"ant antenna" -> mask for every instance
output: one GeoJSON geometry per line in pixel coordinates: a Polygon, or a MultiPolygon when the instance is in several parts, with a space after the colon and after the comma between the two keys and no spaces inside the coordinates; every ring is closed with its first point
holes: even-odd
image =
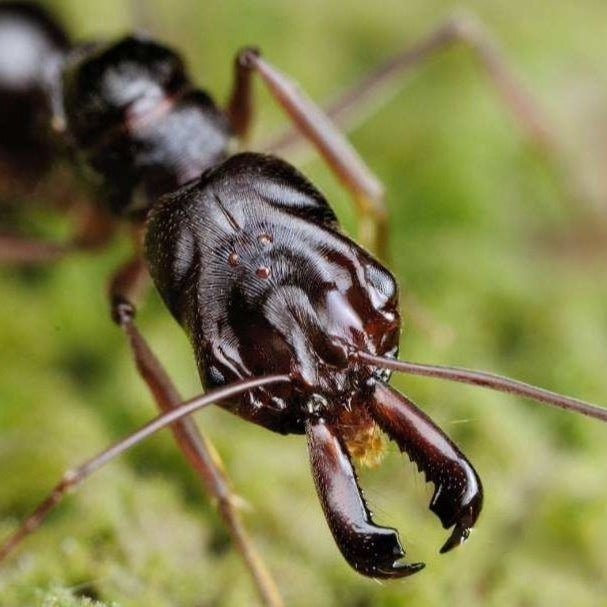
{"type": "Polygon", "coordinates": [[[4,560],[26,537],[35,531],[58,505],[68,493],[72,491],[91,475],[103,466],[146,438],[169,425],[198,410],[213,404],[244,393],[249,390],[271,384],[289,382],[291,378],[287,375],[267,375],[237,381],[224,387],[216,389],[188,401],[180,406],[160,415],[138,430],[87,461],[83,464],[66,472],[47,498],[43,501],[39,505],[20,528],[6,541],[0,545],[0,561],[4,560]]]}
{"type": "Polygon", "coordinates": [[[607,423],[607,409],[595,405],[581,400],[566,396],[513,379],[487,372],[471,370],[464,368],[425,364],[397,360],[374,355],[360,351],[355,351],[351,356],[351,360],[358,360],[376,366],[407,374],[430,377],[487,388],[492,390],[520,396],[555,407],[579,413],[607,423]]]}

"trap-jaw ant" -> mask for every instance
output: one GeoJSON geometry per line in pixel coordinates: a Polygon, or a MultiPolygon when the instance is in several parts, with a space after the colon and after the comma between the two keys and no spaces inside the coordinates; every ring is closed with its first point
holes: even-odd
{"type": "MultiPolygon", "coordinates": [[[[229,484],[192,420],[183,416],[215,401],[241,417],[276,432],[306,434],[316,488],[333,537],[350,566],[365,575],[380,578],[400,578],[419,571],[424,565],[403,562],[404,550],[395,529],[376,525],[360,490],[352,460],[378,460],[385,432],[436,487],[429,507],[451,533],[441,550],[445,552],[464,542],[480,513],[484,494],[478,474],[455,444],[409,399],[389,386],[391,371],[433,376],[510,392],[607,421],[606,410],[491,374],[396,361],[400,332],[398,289],[393,276],[377,259],[342,233],[336,217],[324,196],[296,169],[274,155],[229,152],[232,138],[246,139],[252,118],[252,75],[258,74],[301,131],[314,144],[351,193],[364,217],[369,244],[385,243],[385,214],[380,183],[322,112],[254,49],[246,49],[237,56],[235,87],[225,112],[192,84],[178,55],[149,38],[130,36],[114,43],[70,46],[62,40],[43,47],[36,61],[24,66],[23,91],[37,92],[32,111],[16,103],[16,110],[27,112],[18,124],[44,119],[58,146],[80,162],[103,210],[135,228],[136,256],[115,274],[110,287],[112,316],[128,337],[139,370],[165,414],[141,431],[65,475],[52,494],[0,550],[1,559],[40,524],[66,493],[99,467],[158,428],[171,424],[180,445],[212,495],[267,604],[280,604],[280,598],[240,523],[229,484]],[[202,382],[211,392],[186,406],[135,326],[135,304],[148,271],[169,310],[191,338],[202,382]]],[[[41,11],[19,3],[0,4],[0,25],[26,41],[50,40],[51,22],[41,11]]],[[[60,256],[92,240],[80,237],[65,246],[4,239],[5,258],[33,260],[60,256]]],[[[46,135],[32,140],[24,159],[49,142],[46,135]]],[[[0,78],[1,99],[16,95],[9,80],[0,78]]],[[[19,168],[7,147],[6,157],[19,168]]]]}

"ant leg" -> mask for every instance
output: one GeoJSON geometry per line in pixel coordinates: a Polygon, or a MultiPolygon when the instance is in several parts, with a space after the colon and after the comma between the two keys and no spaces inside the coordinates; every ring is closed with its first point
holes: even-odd
{"type": "MultiPolygon", "coordinates": [[[[77,488],[85,479],[129,449],[160,430],[183,419],[192,413],[210,405],[242,394],[251,389],[275,383],[288,382],[290,376],[270,375],[239,381],[194,398],[167,412],[160,415],[136,431],[111,446],[99,454],[89,459],[83,464],[64,473],[60,481],[51,492],[9,539],[0,545],[0,562],[7,558],[27,536],[36,531],[48,516],[59,504],[67,494],[77,488]]],[[[283,605],[279,597],[276,603],[266,602],[271,605],[283,605]]]]}
{"type": "Polygon", "coordinates": [[[434,483],[435,489],[429,508],[439,517],[445,529],[453,528],[452,533],[439,552],[444,553],[454,548],[466,540],[481,511],[483,499],[482,485],[477,473],[460,450],[425,413],[406,397],[387,385],[377,381],[369,406],[371,415],[379,425],[409,458],[417,464],[419,470],[425,473],[426,480],[434,483]]]}
{"type": "Polygon", "coordinates": [[[316,488],[329,526],[335,540],[344,557],[351,566],[361,574],[377,578],[396,578],[408,576],[424,568],[423,563],[407,564],[398,561],[404,557],[405,553],[395,529],[379,526],[374,523],[357,482],[356,474],[346,450],[334,428],[326,424],[322,418],[314,421],[308,421],[306,425],[310,459],[316,488]]]}
{"type": "Polygon", "coordinates": [[[30,239],[13,235],[7,235],[0,234],[0,264],[12,265],[17,264],[28,264],[51,263],[64,257],[73,250],[69,245],[48,242],[30,239]]]}
{"type": "MultiPolygon", "coordinates": [[[[206,490],[216,503],[219,513],[227,528],[251,575],[264,604],[274,607],[283,605],[277,586],[254,545],[240,517],[238,510],[239,498],[233,491],[220,459],[213,445],[202,435],[193,419],[186,418],[171,427],[177,443],[187,459],[199,475],[206,490]]],[[[127,336],[138,372],[148,387],[161,411],[168,412],[182,404],[183,400],[164,368],[153,352],[135,324],[136,302],[149,280],[147,268],[142,258],[137,256],[117,271],[110,283],[111,316],[127,336]]]]}
{"type": "MultiPolygon", "coordinates": [[[[325,109],[327,114],[339,127],[349,130],[355,128],[369,116],[389,101],[406,83],[405,76],[420,64],[430,59],[436,54],[460,44],[467,46],[475,55],[484,71],[495,88],[503,103],[530,142],[546,151],[555,152],[557,147],[553,131],[540,106],[525,88],[508,64],[501,50],[491,34],[474,14],[467,11],[461,11],[413,45],[407,48],[376,68],[361,81],[345,91],[325,109]]],[[[294,146],[300,138],[296,130],[291,128],[267,144],[267,149],[280,154],[294,146]]]]}
{"type": "Polygon", "coordinates": [[[304,136],[313,143],[333,171],[352,196],[360,215],[361,242],[384,257],[387,251],[387,210],[383,200],[384,194],[383,186],[346,138],[316,104],[308,97],[287,77],[260,57],[257,49],[245,49],[239,53],[236,59],[236,80],[228,111],[237,134],[244,136],[248,134],[252,111],[251,75],[254,71],[258,72],[271,93],[293,121],[304,136]]]}
{"type": "MultiPolygon", "coordinates": [[[[506,111],[510,114],[528,143],[541,154],[562,184],[567,200],[574,211],[579,212],[579,203],[583,203],[589,211],[593,211],[592,196],[567,165],[566,156],[554,128],[541,105],[527,89],[510,65],[495,38],[474,13],[466,11],[459,12],[412,46],[408,47],[375,69],[360,82],[347,89],[333,102],[328,104],[325,111],[338,127],[349,133],[392,99],[407,82],[405,76],[438,53],[459,45],[467,47],[474,55],[483,73],[495,90],[506,111]]],[[[279,155],[291,154],[301,142],[301,133],[292,127],[262,145],[261,150],[279,155]]]]}
{"type": "Polygon", "coordinates": [[[86,205],[78,218],[74,236],[67,243],[56,243],[19,236],[12,234],[0,234],[0,265],[27,265],[57,262],[70,254],[79,251],[93,251],[101,248],[107,244],[114,235],[116,226],[115,221],[101,210],[91,205],[86,205]]]}
{"type": "Polygon", "coordinates": [[[225,112],[231,124],[235,134],[238,138],[242,147],[246,147],[250,139],[254,110],[252,80],[253,72],[241,63],[241,53],[236,56],[234,71],[234,79],[230,96],[225,112]]]}

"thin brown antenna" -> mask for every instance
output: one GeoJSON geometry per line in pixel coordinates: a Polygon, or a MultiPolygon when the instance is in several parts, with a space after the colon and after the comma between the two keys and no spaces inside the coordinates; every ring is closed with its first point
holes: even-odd
{"type": "Polygon", "coordinates": [[[607,409],[598,406],[578,399],[566,396],[513,379],[487,372],[471,370],[464,368],[416,363],[376,356],[362,352],[357,352],[353,355],[353,359],[376,366],[407,374],[430,377],[487,388],[492,390],[521,396],[541,403],[579,413],[602,421],[607,422],[607,409]]]}

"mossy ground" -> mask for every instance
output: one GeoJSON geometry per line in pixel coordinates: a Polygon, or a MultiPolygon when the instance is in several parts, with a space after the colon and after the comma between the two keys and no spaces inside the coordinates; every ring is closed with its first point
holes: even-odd
{"type": "MultiPolygon", "coordinates": [[[[530,148],[465,49],[442,54],[417,72],[407,88],[352,135],[355,144],[387,186],[391,214],[392,266],[403,287],[403,315],[408,320],[407,293],[441,326],[450,328],[452,339],[436,339],[416,320],[408,321],[401,344],[404,358],[489,369],[607,404],[607,282],[604,242],[580,255],[562,243],[566,234],[584,234],[582,202],[570,204],[561,177],[530,148]]],[[[252,506],[244,517],[290,606],[599,605],[607,601],[607,567],[604,551],[607,535],[607,429],[598,423],[487,392],[417,379],[397,378],[394,383],[413,397],[463,448],[482,476],[486,492],[485,509],[468,545],[444,557],[436,553],[446,534],[427,507],[431,491],[407,460],[393,449],[382,468],[361,474],[367,497],[379,521],[399,528],[412,560],[426,560],[427,569],[411,579],[381,584],[357,576],[342,560],[328,532],[311,482],[303,439],[270,434],[219,411],[206,411],[198,420],[215,442],[240,493],[252,506]]],[[[153,415],[153,405],[134,370],[120,332],[109,322],[103,282],[128,251],[124,240],[97,257],[77,256],[51,268],[0,271],[0,537],[6,537],[58,479],[62,471],[143,423],[153,415]]],[[[110,605],[133,606],[237,606],[255,604],[255,592],[211,505],[165,432],[100,473],[67,501],[0,571],[1,607],[110,605]]],[[[272,60],[299,80],[315,99],[326,99],[405,44],[420,37],[455,8],[449,2],[281,1],[239,2],[213,0],[168,2],[139,2],[151,27],[184,52],[197,79],[223,100],[228,92],[233,54],[243,44],[258,43],[272,60]]],[[[470,2],[494,32],[528,88],[540,99],[562,142],[568,165],[607,214],[603,165],[607,125],[607,42],[604,35],[607,5],[598,1],[555,2],[470,2]]],[[[187,396],[200,390],[188,343],[153,294],[141,313],[141,326],[187,396]]],[[[133,27],[133,3],[62,0],[51,5],[80,37],[115,34],[133,27]]],[[[346,195],[317,159],[301,166],[327,194],[349,231],[355,232],[355,218],[346,195]]],[[[280,113],[260,90],[259,139],[280,126],[280,113]]],[[[33,211],[26,223],[53,236],[66,228],[49,213],[33,211]]]]}

